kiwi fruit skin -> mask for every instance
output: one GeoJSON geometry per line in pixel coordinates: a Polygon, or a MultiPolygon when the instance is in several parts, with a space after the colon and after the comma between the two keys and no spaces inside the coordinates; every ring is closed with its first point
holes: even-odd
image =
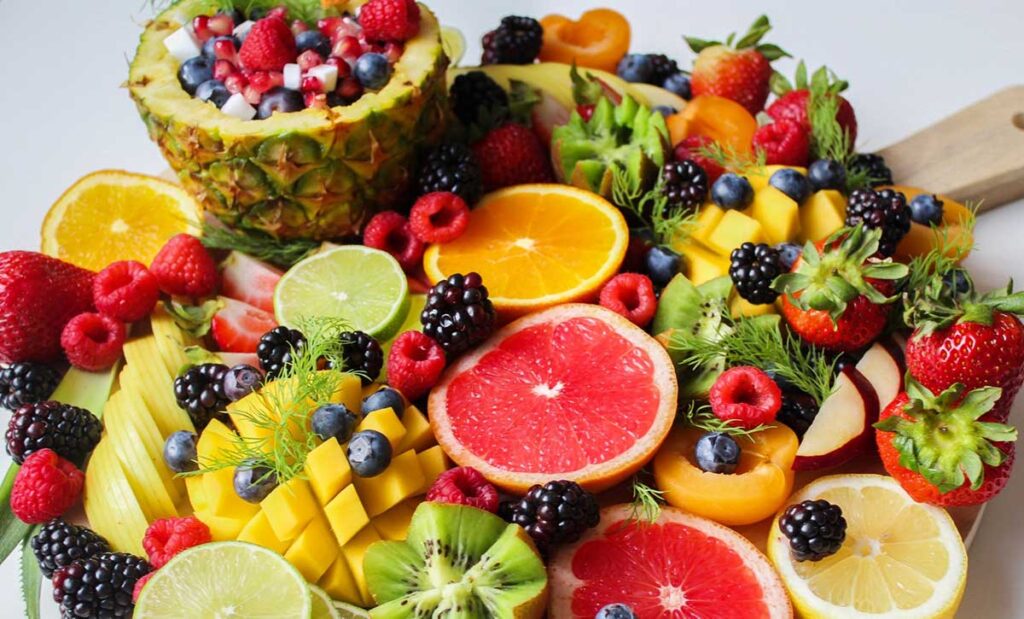
{"type": "Polygon", "coordinates": [[[369,612],[374,619],[398,619],[440,616],[451,618],[539,619],[544,616],[548,595],[546,568],[532,540],[520,526],[507,523],[493,514],[468,506],[423,502],[414,513],[407,541],[379,541],[370,547],[364,560],[364,571],[371,594],[379,605],[369,612]]]}

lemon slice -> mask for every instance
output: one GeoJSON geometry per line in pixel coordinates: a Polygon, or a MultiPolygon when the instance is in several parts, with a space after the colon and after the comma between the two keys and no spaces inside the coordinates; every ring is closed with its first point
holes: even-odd
{"type": "Polygon", "coordinates": [[[967,553],[955,525],[946,511],[938,507],[915,502],[892,478],[875,475],[837,475],[819,478],[792,496],[790,503],[823,499],[840,507],[848,524],[846,538],[839,552],[820,561],[797,562],[792,558],[787,540],[781,532],[776,518],[768,538],[767,553],[779,572],[801,617],[837,619],[849,618],[926,619],[954,617],[966,585],[967,553]]]}

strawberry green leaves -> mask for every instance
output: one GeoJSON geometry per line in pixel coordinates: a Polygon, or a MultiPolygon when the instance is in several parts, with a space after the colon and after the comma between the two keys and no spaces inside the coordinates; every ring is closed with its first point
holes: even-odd
{"type": "Polygon", "coordinates": [[[790,54],[777,45],[761,42],[762,38],[771,30],[770,19],[765,15],[761,15],[752,23],[747,32],[737,38],[737,33],[731,33],[726,39],[724,43],[716,40],[710,40],[687,36],[683,38],[692,51],[698,54],[705,49],[716,46],[723,45],[737,50],[754,49],[762,54],[769,62],[785,57],[790,57],[790,54]]]}

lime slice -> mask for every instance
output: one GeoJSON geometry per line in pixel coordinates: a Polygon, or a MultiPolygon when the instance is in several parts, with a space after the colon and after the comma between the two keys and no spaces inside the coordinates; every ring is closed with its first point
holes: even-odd
{"type": "Polygon", "coordinates": [[[342,616],[334,606],[333,600],[320,588],[310,583],[309,588],[312,595],[312,608],[311,619],[340,619],[342,616]]]}
{"type": "Polygon", "coordinates": [[[367,611],[360,607],[342,602],[336,601],[332,603],[334,607],[340,614],[341,619],[370,619],[371,615],[367,611]]]}
{"type": "Polygon", "coordinates": [[[305,619],[311,616],[312,602],[310,591],[303,576],[282,556],[270,550],[252,544],[232,541],[203,544],[184,551],[158,570],[143,590],[136,605],[133,617],[149,619],[192,617],[272,617],[284,619],[305,619]]]}
{"type": "Polygon", "coordinates": [[[353,330],[361,330],[381,340],[390,338],[406,318],[409,305],[407,280],[397,261],[386,252],[358,245],[346,245],[312,255],[293,266],[281,279],[275,288],[274,305],[278,323],[297,328],[305,318],[343,318],[353,330]]]}
{"type": "Polygon", "coordinates": [[[449,26],[443,26],[441,30],[441,38],[442,48],[450,60],[450,65],[453,67],[457,66],[463,57],[466,49],[466,42],[464,37],[459,29],[449,26]]]}

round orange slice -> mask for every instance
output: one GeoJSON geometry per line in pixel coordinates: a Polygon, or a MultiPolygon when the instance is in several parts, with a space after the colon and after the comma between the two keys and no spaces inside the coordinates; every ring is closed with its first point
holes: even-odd
{"type": "Polygon", "coordinates": [[[43,253],[97,272],[117,260],[136,260],[148,266],[165,242],[174,235],[184,232],[198,234],[196,227],[201,220],[201,209],[189,193],[180,186],[155,177],[115,170],[101,170],[79,179],[51,207],[44,220],[41,232],[41,249],[43,253]]]}
{"type": "Polygon", "coordinates": [[[485,196],[472,213],[465,233],[453,242],[430,246],[424,256],[425,271],[433,284],[455,273],[478,272],[482,277],[495,308],[507,318],[563,303],[592,299],[603,284],[616,273],[625,255],[629,236],[626,222],[616,207],[598,195],[578,188],[556,184],[534,184],[510,187],[485,196]]]}

